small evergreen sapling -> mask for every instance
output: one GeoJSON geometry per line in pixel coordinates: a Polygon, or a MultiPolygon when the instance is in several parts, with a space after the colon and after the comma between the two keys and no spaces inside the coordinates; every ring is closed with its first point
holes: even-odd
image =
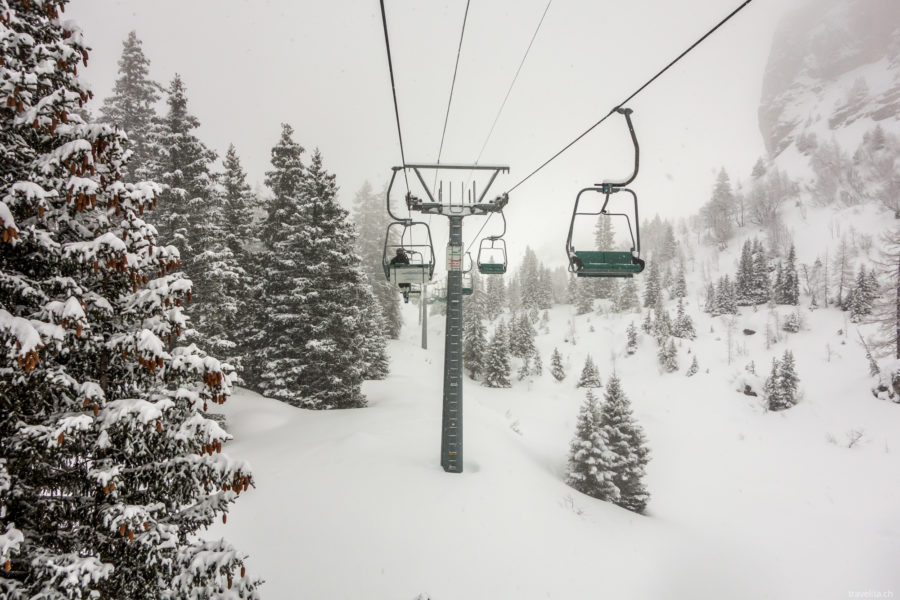
{"type": "Polygon", "coordinates": [[[634,322],[630,322],[628,327],[626,331],[627,342],[626,343],[626,353],[631,356],[637,352],[638,340],[638,334],[634,322]]]}
{"type": "Polygon", "coordinates": [[[699,369],[697,358],[695,353],[692,358],[692,361],[686,373],[686,377],[691,377],[697,373],[699,369]]]}

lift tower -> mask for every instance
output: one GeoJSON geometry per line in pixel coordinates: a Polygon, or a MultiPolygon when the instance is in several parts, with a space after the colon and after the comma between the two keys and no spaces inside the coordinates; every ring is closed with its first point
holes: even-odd
{"type": "Polygon", "coordinates": [[[390,211],[390,191],[398,172],[411,171],[415,174],[427,198],[418,198],[408,192],[406,196],[407,210],[424,214],[443,216],[449,218],[449,240],[447,250],[447,304],[444,365],[441,458],[441,465],[446,472],[461,473],[463,469],[463,454],[462,325],[463,321],[462,282],[464,251],[462,228],[464,217],[475,215],[485,216],[502,210],[509,200],[506,193],[491,200],[484,201],[488,190],[500,173],[508,173],[509,167],[502,166],[420,164],[406,164],[394,168],[388,191],[388,211],[395,220],[401,220],[390,211]],[[452,180],[447,181],[447,194],[443,193],[445,180],[441,179],[436,191],[437,198],[425,182],[421,171],[434,171],[437,175],[447,171],[490,172],[490,178],[480,191],[474,180],[467,186],[463,183],[459,187],[457,196],[458,200],[454,200],[452,180]]]}

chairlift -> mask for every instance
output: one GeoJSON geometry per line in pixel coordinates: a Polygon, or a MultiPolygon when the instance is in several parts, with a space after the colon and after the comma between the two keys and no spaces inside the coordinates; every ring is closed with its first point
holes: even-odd
{"type": "Polygon", "coordinates": [[[508,264],[505,239],[504,241],[503,237],[506,231],[506,222],[504,214],[501,210],[499,213],[503,221],[503,230],[499,235],[489,236],[482,239],[479,244],[479,248],[477,256],[477,264],[479,273],[489,275],[497,274],[501,275],[506,273],[508,264]]]}
{"type": "Polygon", "coordinates": [[[473,295],[473,277],[472,273],[473,265],[472,257],[470,253],[466,251],[463,263],[464,267],[462,273],[462,295],[473,295]],[[466,260],[468,258],[468,268],[465,268],[466,260]]]}
{"type": "Polygon", "coordinates": [[[406,291],[411,290],[413,285],[421,286],[432,280],[435,264],[435,259],[430,229],[427,223],[404,220],[390,223],[386,230],[382,263],[386,279],[406,291]],[[398,260],[402,256],[406,258],[398,260]]]}
{"type": "Polygon", "coordinates": [[[574,273],[579,277],[608,277],[629,278],[644,270],[645,262],[640,255],[640,243],[638,205],[636,193],[626,187],[636,178],[639,167],[639,147],[631,119],[632,110],[620,107],[615,110],[625,117],[635,151],[634,169],[632,175],[625,182],[605,182],[583,189],[577,194],[566,245],[566,249],[569,262],[569,271],[574,273]],[[631,238],[631,251],[609,248],[601,248],[594,250],[575,250],[573,243],[573,233],[576,218],[586,216],[624,219],[631,238]],[[633,225],[628,214],[621,212],[610,212],[608,208],[613,195],[625,191],[632,196],[634,219],[633,225]],[[605,196],[602,206],[599,211],[578,211],[582,195],[587,192],[598,192],[605,196]]]}

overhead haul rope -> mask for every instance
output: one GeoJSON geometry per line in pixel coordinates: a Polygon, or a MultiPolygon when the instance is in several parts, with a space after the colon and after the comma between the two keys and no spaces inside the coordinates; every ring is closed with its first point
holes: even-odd
{"type": "Polygon", "coordinates": [[[448,101],[437,160],[437,164],[441,164],[440,163],[449,117],[458,69],[461,52],[464,36],[469,8],[470,0],[467,0],[464,16],[462,24],[455,64],[448,101]]]}
{"type": "Polygon", "coordinates": [[[475,164],[478,164],[499,119],[504,109],[513,88],[520,73],[531,48],[543,23],[552,2],[552,0],[548,0],[548,2],[538,24],[515,73],[513,79],[496,115],[492,125],[476,159],[475,164]]]}
{"type": "MultiPolygon", "coordinates": [[[[476,159],[475,164],[478,164],[497,124],[524,64],[552,3],[552,0],[549,0],[543,12],[538,24],[526,49],[498,111],[476,159]]],[[[491,213],[483,223],[466,250],[467,253],[471,248],[484,229],[494,213],[491,213]]]]}
{"type": "MultiPolygon", "coordinates": [[[[400,121],[396,90],[389,39],[384,0],[380,0],[380,4],[384,33],[389,69],[393,99],[401,155],[402,165],[406,165],[400,121]]],[[[404,179],[406,184],[407,194],[409,194],[410,190],[408,178],[405,167],[403,170],[404,179]]]]}
{"type": "Polygon", "coordinates": [[[667,65],[623,101],[610,110],[605,116],[595,123],[525,177],[510,188],[506,193],[510,193],[562,154],[603,122],[640,93],[664,73],[668,70],[733,17],[748,5],[753,0],[745,0],[744,2],[667,65]]]}

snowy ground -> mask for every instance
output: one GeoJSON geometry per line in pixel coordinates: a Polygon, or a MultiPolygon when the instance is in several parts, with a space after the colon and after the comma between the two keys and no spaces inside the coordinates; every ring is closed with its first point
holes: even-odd
{"type": "Polygon", "coordinates": [[[262,597],[272,599],[455,599],[736,598],[849,598],[858,593],[900,593],[900,407],[870,396],[864,358],[852,339],[837,335],[845,315],[829,309],[807,314],[807,328],[766,350],[764,335],[742,336],[745,325],[762,331],[769,311],[746,312],[738,323],[733,364],[727,365],[725,322],[700,315],[694,302],[690,309],[702,338],[681,347],[682,372],[662,375],[656,365],[655,342],[643,334],[638,355],[624,358],[626,317],[594,314],[576,317],[568,305],[551,310],[549,331],[537,339],[545,364],[545,376],[504,390],[487,389],[465,379],[465,473],[445,474],[439,466],[443,319],[432,317],[431,349],[421,350],[413,305],[409,305],[403,338],[391,344],[393,374],[387,380],[365,384],[369,409],[310,413],[240,390],[224,407],[234,437],[227,451],[252,463],[258,488],[240,498],[226,525],[213,530],[250,554],[248,569],[266,580],[262,597]],[[647,481],[652,497],[644,517],[580,494],[563,484],[567,453],[583,392],[574,388],[586,354],[591,352],[605,380],[614,363],[652,449],[647,481]],[[789,347],[795,351],[804,400],[785,413],[765,413],[757,401],[733,390],[751,357],[764,377],[771,359],[789,347]],[[557,346],[568,361],[568,379],[558,384],[549,374],[549,355],[557,346]],[[701,372],[687,379],[688,348],[699,357],[701,372]],[[846,431],[862,428],[865,437],[854,448],[847,448],[846,431]],[[573,317],[578,331],[576,346],[563,341],[573,317]]]}

